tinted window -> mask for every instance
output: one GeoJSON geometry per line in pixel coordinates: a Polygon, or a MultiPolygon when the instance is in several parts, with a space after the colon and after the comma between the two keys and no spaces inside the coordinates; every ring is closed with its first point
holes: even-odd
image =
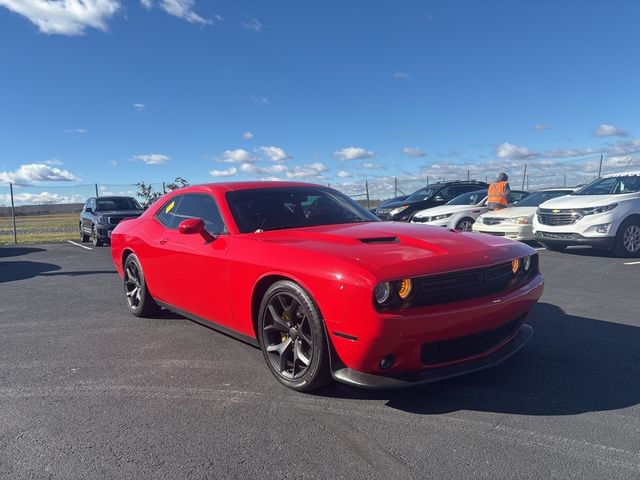
{"type": "Polygon", "coordinates": [[[436,189],[428,187],[420,189],[413,193],[405,199],[408,201],[416,201],[425,200],[432,197],[436,190],[436,189]]]}
{"type": "Polygon", "coordinates": [[[177,228],[177,225],[184,220],[192,218],[199,218],[204,221],[206,230],[212,234],[222,234],[225,230],[225,226],[217,206],[214,200],[211,196],[204,194],[188,194],[181,197],[181,201],[174,208],[173,214],[174,218],[172,221],[172,228],[177,228]]]}
{"type": "Polygon", "coordinates": [[[602,178],[595,181],[574,193],[576,195],[601,195],[620,194],[640,192],[640,175],[629,175],[626,176],[602,178]]]}
{"type": "Polygon", "coordinates": [[[533,207],[538,206],[543,203],[551,199],[558,197],[567,195],[571,193],[571,190],[564,191],[544,191],[533,193],[527,196],[523,199],[518,202],[515,206],[520,207],[533,207]]]}
{"type": "Polygon", "coordinates": [[[485,198],[487,194],[487,190],[479,190],[460,195],[452,200],[447,204],[452,205],[475,205],[481,202],[485,198]]]}
{"type": "Polygon", "coordinates": [[[233,191],[226,194],[226,198],[238,228],[241,233],[323,225],[379,221],[375,216],[346,196],[334,190],[314,187],[283,187],[233,191]]]}
{"type": "Polygon", "coordinates": [[[142,210],[141,206],[135,199],[127,197],[101,197],[97,199],[97,211],[122,210],[142,210]]]}
{"type": "Polygon", "coordinates": [[[518,191],[511,191],[509,195],[509,202],[512,203],[518,202],[530,194],[528,192],[518,191]]]}
{"type": "Polygon", "coordinates": [[[179,197],[174,197],[163,205],[156,215],[156,217],[165,227],[175,229],[177,228],[179,222],[176,221],[175,212],[176,207],[180,202],[182,197],[178,196],[179,197]]]}

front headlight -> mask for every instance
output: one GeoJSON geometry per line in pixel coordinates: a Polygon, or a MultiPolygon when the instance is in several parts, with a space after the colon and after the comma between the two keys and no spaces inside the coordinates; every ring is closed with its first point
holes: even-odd
{"type": "Polygon", "coordinates": [[[103,215],[99,215],[97,218],[97,223],[102,224],[106,224],[108,223],[108,219],[107,216],[103,215]]]}
{"type": "Polygon", "coordinates": [[[481,224],[485,223],[484,222],[484,220],[482,216],[481,216],[476,219],[476,223],[481,224]]]}
{"type": "Polygon", "coordinates": [[[393,209],[388,213],[392,216],[394,216],[400,213],[405,210],[409,207],[409,205],[406,205],[399,207],[393,209]]]}
{"type": "Polygon", "coordinates": [[[587,215],[603,213],[613,210],[614,208],[618,206],[618,203],[614,203],[606,205],[590,208],[580,209],[579,212],[583,215],[587,215]]]}
{"type": "Polygon", "coordinates": [[[531,218],[528,216],[523,216],[519,217],[515,217],[507,218],[504,223],[523,224],[527,224],[531,223],[531,218]]]}
{"type": "Polygon", "coordinates": [[[449,214],[444,214],[438,215],[431,217],[430,221],[433,221],[445,219],[450,217],[454,214],[452,213],[447,213],[449,214]]]}
{"type": "Polygon", "coordinates": [[[374,294],[375,300],[379,305],[386,303],[389,299],[391,295],[391,286],[390,282],[382,282],[375,287],[374,294]]]}

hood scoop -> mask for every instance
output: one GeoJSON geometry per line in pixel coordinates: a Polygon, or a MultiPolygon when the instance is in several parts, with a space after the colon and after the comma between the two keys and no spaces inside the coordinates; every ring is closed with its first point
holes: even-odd
{"type": "Polygon", "coordinates": [[[362,238],[358,239],[363,243],[368,244],[383,244],[400,242],[398,238],[394,236],[388,236],[386,237],[378,237],[362,238]]]}

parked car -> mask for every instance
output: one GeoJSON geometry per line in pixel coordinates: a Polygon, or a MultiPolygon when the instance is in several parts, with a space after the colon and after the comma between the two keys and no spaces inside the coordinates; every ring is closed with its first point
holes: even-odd
{"type": "Polygon", "coordinates": [[[132,315],[151,316],[162,306],[261,348],[266,364],[278,381],[294,390],[309,391],[333,379],[360,387],[399,387],[429,382],[496,365],[518,350],[529,338],[533,330],[523,322],[543,291],[536,252],[529,246],[489,236],[467,236],[444,229],[418,225],[383,222],[343,194],[324,186],[285,182],[246,182],[191,186],[167,194],[136,219],[120,223],[112,233],[112,259],[123,282],[123,296],[132,315]]]}
{"type": "Polygon", "coordinates": [[[92,197],[87,200],[80,214],[79,226],[81,243],[91,240],[94,246],[100,246],[104,243],[110,241],[110,237],[113,230],[122,220],[129,218],[134,218],[142,214],[143,210],[142,207],[135,198],[123,196],[107,196],[103,197],[92,197]]]}
{"type": "Polygon", "coordinates": [[[407,195],[403,195],[401,196],[395,197],[384,201],[375,207],[368,209],[370,212],[375,214],[377,209],[380,208],[380,209],[384,209],[386,205],[398,202],[404,200],[409,196],[407,195]]]}
{"type": "Polygon", "coordinates": [[[510,207],[498,210],[490,211],[479,216],[471,229],[475,232],[486,233],[499,236],[503,236],[514,240],[525,241],[535,241],[535,237],[532,226],[533,222],[533,218],[539,205],[553,198],[565,196],[573,192],[573,189],[567,188],[559,188],[555,189],[547,189],[532,193],[510,207]]]}
{"type": "Polygon", "coordinates": [[[388,204],[381,208],[377,208],[375,212],[376,216],[383,220],[400,221],[410,221],[413,215],[417,212],[424,209],[446,204],[461,194],[481,189],[485,189],[489,187],[485,182],[473,181],[453,181],[447,182],[435,183],[422,188],[409,195],[406,199],[388,204]]]}
{"type": "Polygon", "coordinates": [[[608,175],[595,181],[565,197],[551,200],[540,205],[533,223],[536,238],[550,250],[563,250],[570,245],[587,245],[598,248],[611,249],[619,256],[626,257],[640,256],[640,172],[627,173],[608,175]]]}
{"type": "MultiPolygon", "coordinates": [[[[478,216],[488,211],[487,202],[487,190],[483,189],[463,194],[450,201],[445,205],[422,210],[414,214],[410,223],[419,223],[450,228],[459,231],[471,231],[473,224],[478,216]]],[[[518,190],[511,191],[509,199],[510,203],[514,203],[520,200],[530,193],[518,190]]]]}

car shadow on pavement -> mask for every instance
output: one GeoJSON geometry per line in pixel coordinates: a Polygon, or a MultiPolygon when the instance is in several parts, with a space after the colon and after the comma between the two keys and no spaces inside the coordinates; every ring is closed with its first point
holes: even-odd
{"type": "Polygon", "coordinates": [[[614,254],[612,250],[599,249],[595,248],[578,246],[579,247],[569,247],[561,253],[565,254],[577,256],[583,256],[605,258],[619,259],[623,260],[625,259],[614,254]]]}
{"type": "Polygon", "coordinates": [[[66,271],[62,271],[59,265],[49,263],[28,261],[4,261],[0,263],[0,283],[29,279],[39,276],[49,277],[54,276],[71,276],[69,277],[99,274],[115,274],[115,270],[110,270],[66,271]]]}
{"type": "MultiPolygon", "coordinates": [[[[587,412],[615,410],[640,404],[640,328],[567,314],[555,305],[542,303],[537,305],[527,322],[536,330],[532,340],[512,358],[495,368],[422,387],[391,391],[366,391],[335,384],[320,391],[321,395],[329,397],[386,400],[389,407],[416,414],[441,414],[464,410],[530,415],[572,415],[587,412]]],[[[638,317],[638,310],[632,313],[638,317]]]]}
{"type": "Polygon", "coordinates": [[[0,247],[0,258],[4,258],[16,256],[26,255],[32,253],[42,252],[47,250],[42,248],[30,247],[0,247]]]}

